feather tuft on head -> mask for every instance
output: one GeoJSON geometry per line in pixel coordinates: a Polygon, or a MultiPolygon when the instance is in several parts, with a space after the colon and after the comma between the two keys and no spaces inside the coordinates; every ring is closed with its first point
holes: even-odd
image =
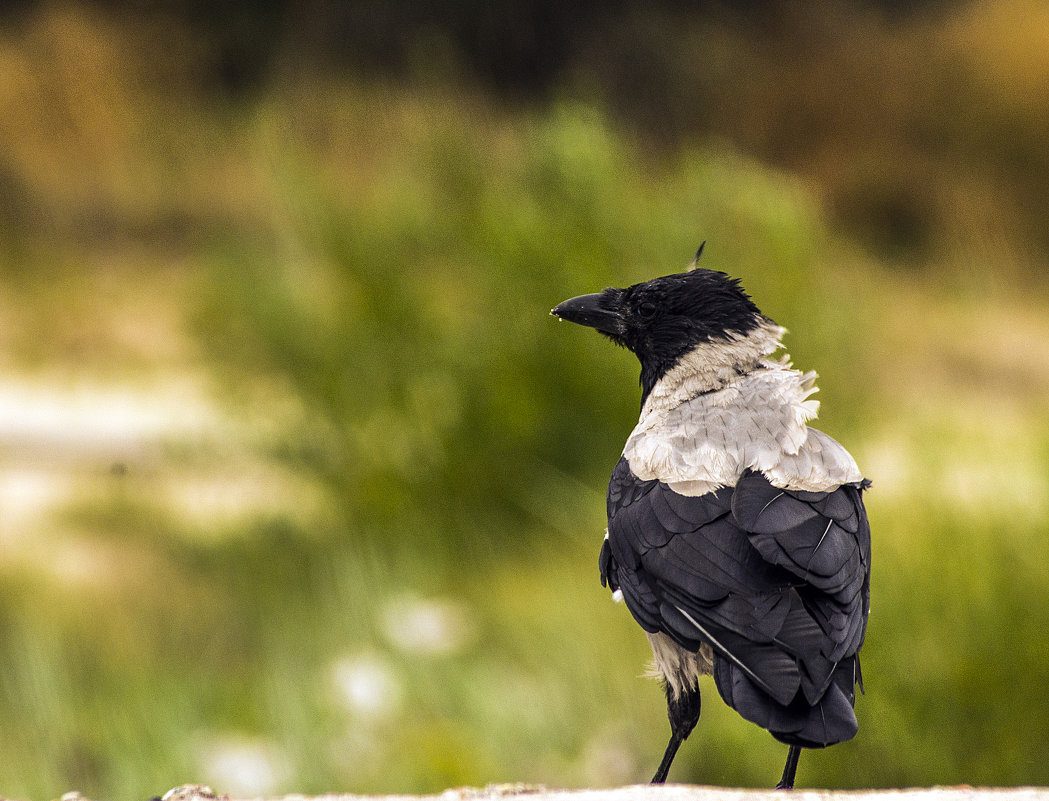
{"type": "Polygon", "coordinates": [[[687,269],[691,270],[696,269],[704,249],[706,243],[705,239],[700,245],[696,252],[695,256],[689,264],[687,269]]]}

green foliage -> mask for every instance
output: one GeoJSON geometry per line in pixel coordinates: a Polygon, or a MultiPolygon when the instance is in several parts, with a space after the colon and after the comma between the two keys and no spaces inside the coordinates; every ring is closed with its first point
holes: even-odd
{"type": "MultiPolygon", "coordinates": [[[[602,786],[647,779],[669,733],[659,687],[639,677],[648,656],[644,637],[596,580],[605,483],[638,410],[634,358],[583,329],[559,325],[547,311],[563,298],[683,268],[704,239],[704,264],[739,275],[761,308],[793,331],[786,343],[799,367],[821,369],[822,427],[848,445],[874,483],[869,499],[875,542],[874,599],[856,741],[803,757],[800,784],[844,787],[971,783],[1035,784],[1049,781],[1045,704],[1046,553],[1049,362],[1029,344],[1049,336],[1037,303],[999,287],[983,292],[877,266],[833,229],[810,188],[713,141],[655,160],[588,104],[567,100],[542,109],[506,110],[468,92],[340,83],[270,91],[240,106],[197,108],[170,125],[171,105],[115,80],[113,103],[82,122],[95,133],[128,102],[132,128],[67,196],[40,190],[44,169],[27,157],[24,173],[57,218],[83,216],[54,240],[17,225],[2,274],[9,305],[0,321],[14,372],[65,375],[70,394],[87,377],[136,386],[167,416],[179,417],[160,377],[202,382],[216,411],[212,427],[177,429],[155,448],[85,446],[74,462],[75,484],[33,528],[0,527],[0,753],[0,794],[44,799],[75,787],[97,798],[145,798],[179,783],[204,780],[230,792],[437,792],[451,785],[520,781],[602,786]],[[135,204],[142,175],[154,189],[135,204]]],[[[785,750],[722,705],[709,684],[702,723],[681,752],[674,780],[768,787],[778,776],[785,750]]],[[[42,457],[28,449],[5,457],[4,489],[42,457]]]]}

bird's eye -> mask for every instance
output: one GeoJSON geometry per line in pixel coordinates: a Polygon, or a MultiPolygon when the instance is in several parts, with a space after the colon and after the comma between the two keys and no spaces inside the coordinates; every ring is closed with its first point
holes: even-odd
{"type": "Polygon", "coordinates": [[[655,303],[648,301],[644,301],[638,306],[638,311],[641,317],[646,318],[650,318],[655,314],[657,307],[655,303]]]}

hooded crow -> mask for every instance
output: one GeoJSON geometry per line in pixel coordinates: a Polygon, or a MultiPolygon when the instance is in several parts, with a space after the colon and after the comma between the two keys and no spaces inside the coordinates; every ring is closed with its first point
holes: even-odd
{"type": "Polygon", "coordinates": [[[558,318],[593,328],[634,353],[641,363],[641,415],[612,474],[607,495],[608,528],[599,559],[601,580],[628,609],[647,635],[654,655],[654,673],[664,681],[672,737],[652,782],[664,782],[677,751],[700,717],[699,677],[711,674],[723,700],[745,718],[790,746],[779,788],[793,788],[801,748],[820,748],[851,739],[856,734],[855,687],[862,684],[858,654],[864,639],[869,611],[870,530],[861,495],[869,485],[849,453],[835,440],[806,424],[817,414],[815,373],[795,371],[786,357],[773,359],[785,330],[761,313],[736,280],[721,272],[694,267],[690,271],[569,299],[551,311],[558,318]]]}

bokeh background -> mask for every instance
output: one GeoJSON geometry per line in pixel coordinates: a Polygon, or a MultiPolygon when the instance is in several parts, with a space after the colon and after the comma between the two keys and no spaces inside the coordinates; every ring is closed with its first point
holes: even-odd
{"type": "MultiPolygon", "coordinates": [[[[669,734],[660,688],[641,675],[650,656],[640,630],[597,583],[605,484],[639,408],[634,359],[587,330],[556,324],[546,312],[562,298],[682,269],[705,239],[704,264],[740,276],[761,308],[792,331],[786,341],[797,366],[821,371],[822,428],[850,447],[874,485],[868,497],[876,554],[858,738],[802,759],[800,785],[1049,784],[1049,225],[1049,5],[1032,0],[617,2],[534,0],[231,2],[101,0],[6,3],[0,13],[0,796],[46,800],[74,788],[99,799],[142,799],[190,780],[238,794],[423,792],[502,781],[602,787],[648,780],[669,734]]],[[[778,778],[786,748],[725,709],[709,684],[703,720],[677,759],[672,780],[768,787],[778,778]]]]}

